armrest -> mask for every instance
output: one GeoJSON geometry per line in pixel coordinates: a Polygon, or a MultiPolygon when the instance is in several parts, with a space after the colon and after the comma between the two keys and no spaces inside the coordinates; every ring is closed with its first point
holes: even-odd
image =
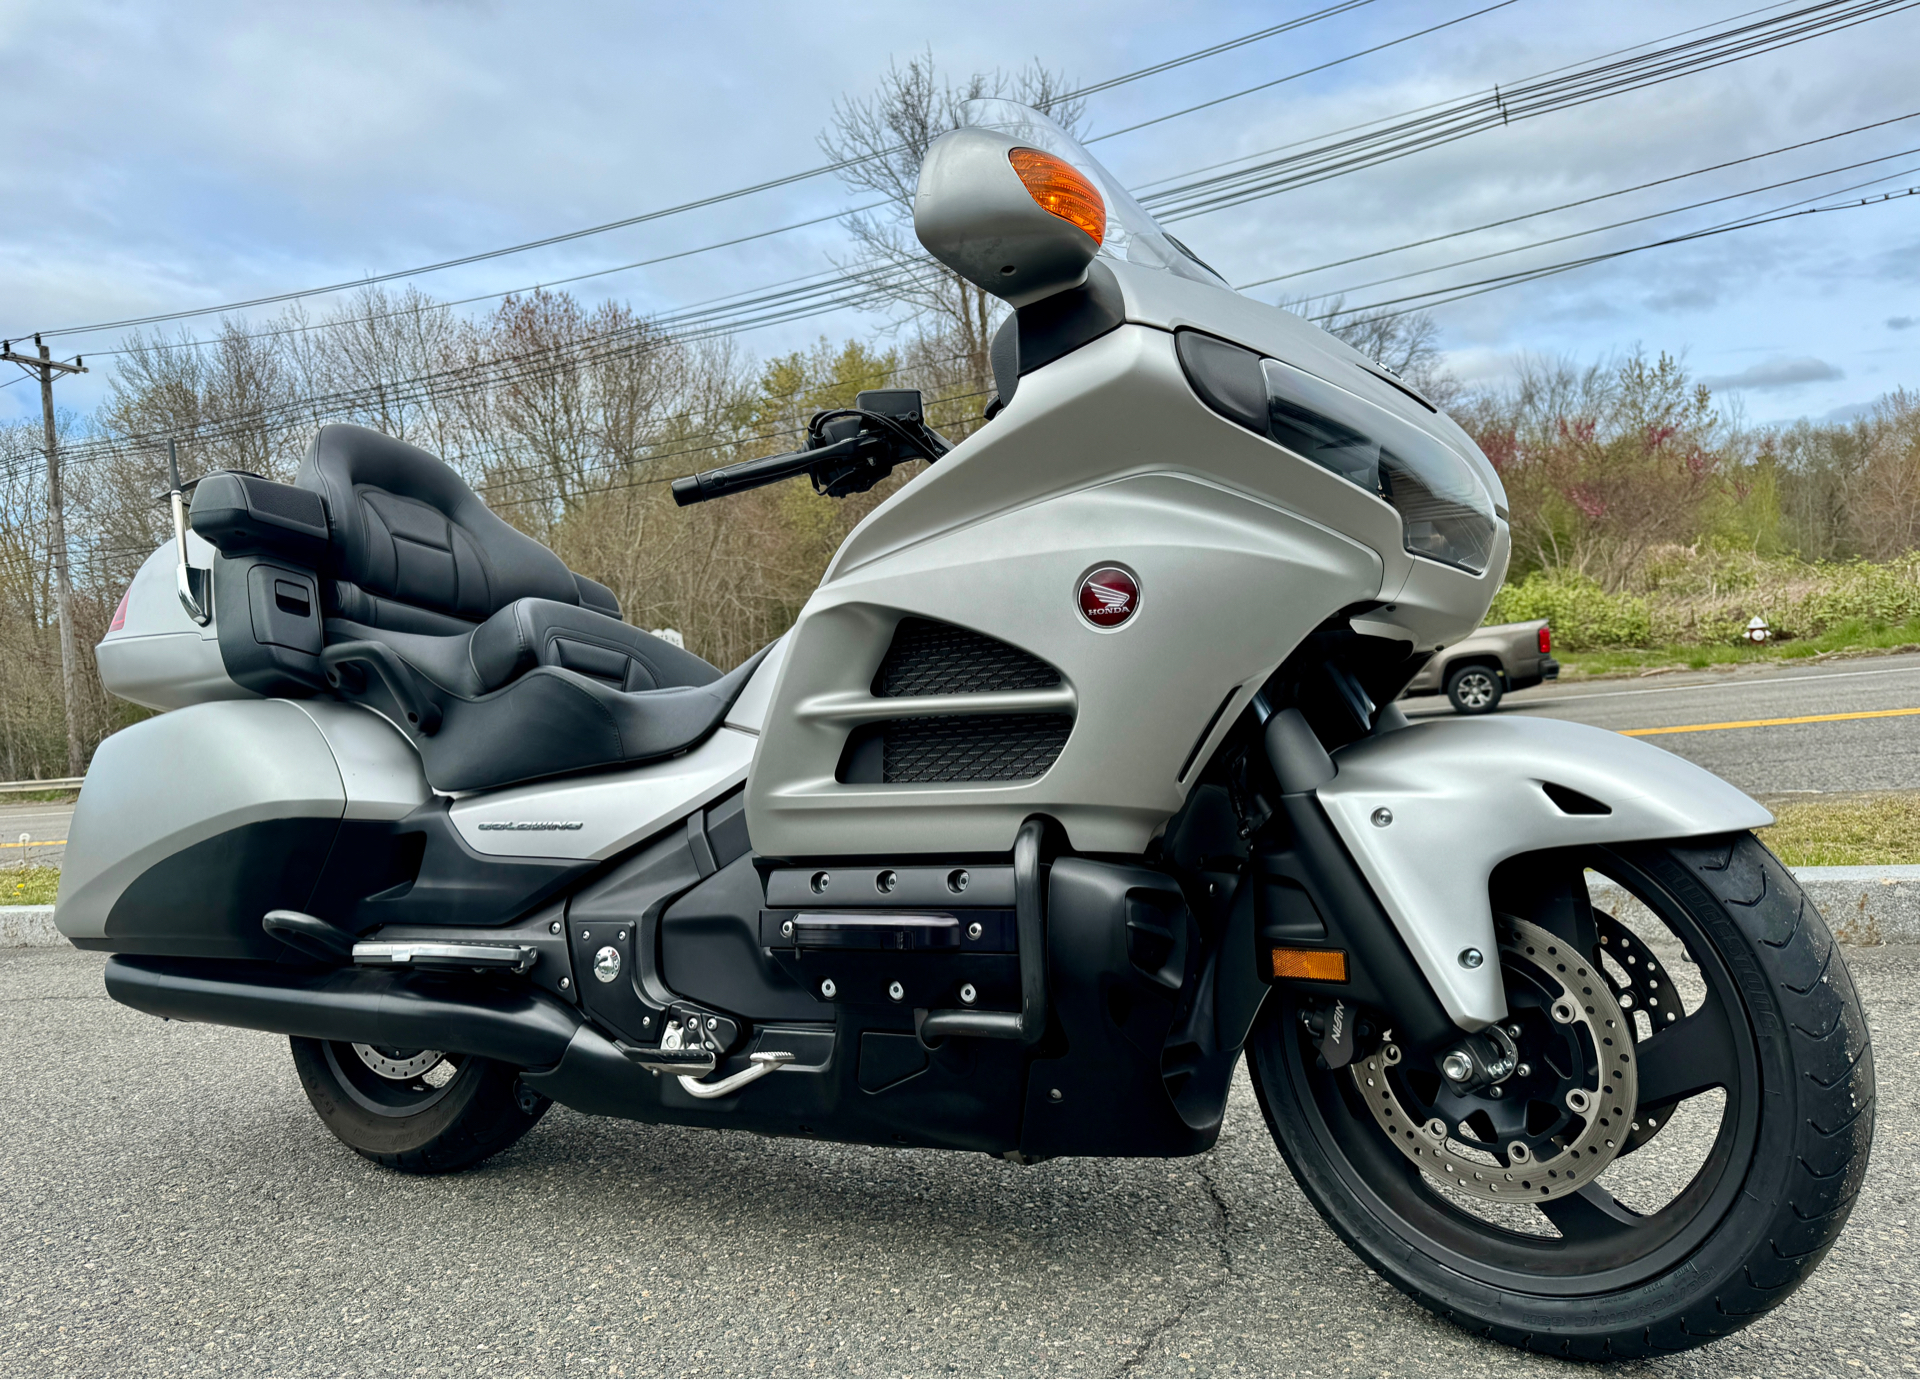
{"type": "Polygon", "coordinates": [[[442,720],[442,707],[427,689],[423,681],[392,648],[376,641],[354,641],[326,647],[319,656],[330,686],[341,687],[345,680],[349,689],[360,688],[352,682],[359,678],[359,672],[350,668],[364,666],[372,669],[408,720],[425,737],[437,732],[442,720]]]}

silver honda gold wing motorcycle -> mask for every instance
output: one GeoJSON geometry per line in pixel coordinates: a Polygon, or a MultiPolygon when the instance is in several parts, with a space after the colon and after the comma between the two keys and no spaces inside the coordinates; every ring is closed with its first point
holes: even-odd
{"type": "Polygon", "coordinates": [[[73,821],[56,918],[76,946],[107,951],[110,995],[154,1015],[285,1033],[313,1107],[342,1142],[381,1165],[428,1174],[470,1166],[523,1136],[554,1100],[589,1114],[860,1143],[983,1151],[1008,1158],[1195,1155],[1213,1146],[1242,1050],[1271,1132],[1305,1195],[1370,1266],[1430,1309],[1509,1343],[1595,1359],[1688,1347],[1736,1328],[1784,1299],[1837,1239],[1866,1169],[1875,1089],[1865,1021],[1837,945],[1790,876],[1749,831],[1772,820],[1754,800],[1672,754],[1592,727],[1525,717],[1410,723],[1392,701],[1427,658],[1477,627],[1505,573],[1509,538],[1501,480],[1466,434],[1408,384],[1296,316],[1238,295],[1154,222],[1088,154],[1040,113],[988,101],[925,158],[914,222],[934,258],[1015,308],[991,350],[997,393],[979,432],[949,447],[905,390],[814,417],[804,449],[676,481],[682,503],[805,474],[829,496],[864,491],[902,462],[932,462],[855,528],[788,634],[729,674],[622,621],[613,595],[492,514],[440,459],[367,429],[323,427],[292,486],[225,471],[175,489],[177,540],[145,563],[97,655],[114,692],[166,712],[108,738],[96,755],[73,821]]]}

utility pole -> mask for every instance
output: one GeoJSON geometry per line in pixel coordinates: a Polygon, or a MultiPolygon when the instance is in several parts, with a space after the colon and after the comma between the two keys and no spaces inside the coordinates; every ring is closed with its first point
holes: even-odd
{"type": "Polygon", "coordinates": [[[49,348],[35,335],[38,357],[13,352],[10,341],[0,342],[0,359],[18,364],[40,380],[43,411],[52,564],[54,569],[56,606],[59,628],[68,755],[68,776],[80,776],[83,772],[83,753],[78,712],[77,653],[71,608],[72,601],[52,388],[55,375],[87,372],[78,356],[70,363],[51,360],[49,348]]]}

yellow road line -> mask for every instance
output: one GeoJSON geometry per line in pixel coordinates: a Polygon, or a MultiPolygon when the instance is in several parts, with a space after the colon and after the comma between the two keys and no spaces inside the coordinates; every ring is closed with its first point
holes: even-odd
{"type": "Polygon", "coordinates": [[[0,848],[30,848],[64,846],[68,840],[32,840],[26,843],[14,842],[0,843],[0,848]]]}
{"type": "Polygon", "coordinates": [[[1888,710],[1851,712],[1808,716],[1727,722],[1671,727],[1662,727],[1621,730],[1622,736],[1648,736],[1734,729],[1920,715],[1920,707],[1888,710]]]}

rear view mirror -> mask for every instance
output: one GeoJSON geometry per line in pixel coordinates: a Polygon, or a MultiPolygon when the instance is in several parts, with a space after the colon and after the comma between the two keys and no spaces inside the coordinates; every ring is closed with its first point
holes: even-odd
{"type": "Polygon", "coordinates": [[[1019,308],[1080,284],[1105,235],[1107,210],[1096,184],[1065,160],[992,130],[965,127],[945,134],[930,147],[920,171],[914,207],[915,233],[929,253],[971,283],[1019,308]]]}

